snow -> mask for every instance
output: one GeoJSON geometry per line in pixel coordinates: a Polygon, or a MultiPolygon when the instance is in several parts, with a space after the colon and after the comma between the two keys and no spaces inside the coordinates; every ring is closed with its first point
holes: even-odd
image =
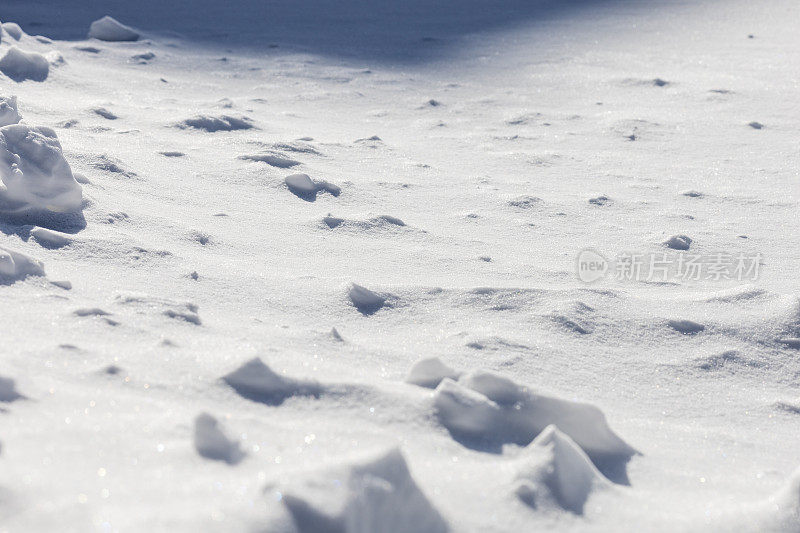
{"type": "Polygon", "coordinates": [[[628,478],[625,472],[627,461],[638,452],[610,429],[604,415],[597,407],[587,404],[541,395],[515,383],[509,378],[485,371],[474,371],[462,375],[457,382],[448,378],[443,379],[434,392],[434,407],[437,417],[453,436],[467,446],[479,449],[495,449],[500,445],[508,443],[527,445],[550,425],[554,424],[577,443],[607,476],[623,481],[628,478]]]}
{"type": "Polygon", "coordinates": [[[48,59],[42,54],[35,52],[30,52],[22,50],[15,46],[11,46],[0,59],[0,72],[9,78],[16,82],[22,82],[26,80],[30,80],[38,82],[42,82],[47,79],[50,65],[48,59]]]}
{"type": "Polygon", "coordinates": [[[123,1],[3,0],[0,57],[15,69],[32,66],[12,50],[34,55],[43,82],[0,75],[0,377],[0,424],[0,531],[60,531],[315,531],[314,520],[340,531],[424,530],[485,533],[647,531],[798,531],[797,436],[800,432],[800,262],[797,81],[800,77],[799,4],[788,0],[615,1],[543,0],[341,0],[123,1]],[[679,263],[699,256],[702,267],[755,256],[756,275],[718,279],[678,275],[679,263]],[[135,42],[86,38],[91,23],[107,15],[135,29],[135,42]],[[673,262],[667,279],[648,276],[651,260],[673,262]],[[579,276],[581,261],[592,267],[592,280],[579,276]]]}
{"type": "Polygon", "coordinates": [[[201,413],[195,418],[194,439],[195,448],[200,456],[210,459],[222,461],[232,464],[236,464],[243,458],[244,454],[240,449],[238,443],[229,439],[223,432],[218,421],[214,417],[207,413],[201,413]]]}
{"type": "Polygon", "coordinates": [[[28,256],[23,253],[4,247],[0,247],[0,284],[6,284],[25,279],[29,276],[45,276],[44,265],[39,261],[28,256]]]}
{"type": "Polygon", "coordinates": [[[299,533],[313,533],[325,531],[347,533],[367,533],[377,531],[389,533],[415,532],[424,533],[446,533],[449,529],[448,525],[414,481],[404,457],[399,449],[394,448],[373,458],[354,462],[338,468],[329,473],[323,472],[309,475],[308,481],[274,489],[280,500],[284,503],[299,533]]]}
{"type": "Polygon", "coordinates": [[[111,16],[107,15],[91,23],[88,35],[88,37],[104,41],[118,42],[119,41],[137,41],[140,37],[139,33],[127,26],[119,22],[111,16]]]}
{"type": "Polygon", "coordinates": [[[568,436],[562,433],[554,424],[546,427],[532,443],[526,447],[519,461],[520,465],[516,477],[515,494],[530,507],[537,508],[545,505],[548,499],[556,505],[575,513],[582,514],[584,507],[593,491],[610,487],[611,483],[598,471],[580,447],[568,436]]]}
{"type": "Polygon", "coordinates": [[[448,378],[452,380],[458,379],[460,373],[448,366],[436,357],[422,358],[412,366],[406,378],[406,382],[412,384],[433,389],[437,387],[443,379],[448,378]]]}
{"type": "Polygon", "coordinates": [[[75,181],[70,167],[63,155],[61,145],[54,130],[48,127],[33,127],[23,124],[14,124],[0,128],[0,179],[2,183],[0,190],[0,215],[16,217],[27,216],[29,220],[48,220],[49,215],[80,212],[82,206],[82,187],[75,181]]]}
{"type": "Polygon", "coordinates": [[[351,286],[348,292],[348,296],[354,307],[364,315],[369,315],[373,314],[382,308],[387,302],[387,298],[365,287],[354,283],[351,286]]]}
{"type": "Polygon", "coordinates": [[[322,389],[315,381],[291,378],[279,375],[273,371],[258,358],[254,358],[245,363],[237,369],[224,376],[223,380],[242,396],[256,402],[279,405],[289,397],[309,395],[314,396],[319,395],[322,389]]]}
{"type": "Polygon", "coordinates": [[[19,123],[22,118],[18,111],[17,100],[16,96],[0,96],[0,127],[19,123]]]}

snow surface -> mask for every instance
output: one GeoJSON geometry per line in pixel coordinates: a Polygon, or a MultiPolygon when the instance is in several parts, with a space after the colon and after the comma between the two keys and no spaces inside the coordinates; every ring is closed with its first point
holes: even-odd
{"type": "Polygon", "coordinates": [[[438,531],[496,533],[539,531],[800,531],[800,229],[800,153],[797,149],[800,4],[787,0],[545,0],[141,1],[3,0],[0,14],[0,299],[0,532],[174,531],[438,531]],[[619,279],[612,264],[603,279],[584,284],[576,275],[576,259],[585,250],[609,261],[626,252],[652,257],[761,255],[755,279],[619,279]]]}

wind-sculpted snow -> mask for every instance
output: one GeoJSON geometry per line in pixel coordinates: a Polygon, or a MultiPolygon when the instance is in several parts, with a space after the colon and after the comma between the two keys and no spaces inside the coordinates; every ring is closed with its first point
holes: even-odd
{"type": "Polygon", "coordinates": [[[134,41],[138,40],[140,36],[138,32],[109,16],[105,16],[91,23],[88,35],[89,37],[104,41],[134,41]]]}
{"type": "Polygon", "coordinates": [[[433,357],[420,359],[412,366],[406,379],[406,382],[412,384],[432,389],[437,387],[443,379],[448,378],[455,380],[459,377],[460,373],[446,365],[439,358],[433,357]]]}
{"type": "Polygon", "coordinates": [[[0,128],[0,202],[0,215],[12,216],[27,215],[32,221],[41,218],[47,218],[47,214],[61,214],[80,212],[82,205],[82,191],[62,153],[62,149],[55,132],[48,127],[33,127],[23,124],[15,124],[0,128]]]}
{"type": "Polygon", "coordinates": [[[15,96],[8,97],[0,96],[0,127],[2,127],[19,123],[22,118],[18,110],[17,97],[15,96]]]}
{"type": "Polygon", "coordinates": [[[586,502],[594,490],[608,487],[612,484],[600,473],[583,450],[567,435],[562,432],[554,425],[548,425],[523,451],[519,460],[514,491],[518,498],[532,508],[537,509],[549,504],[553,504],[577,514],[582,514],[586,502]]]}
{"type": "Polygon", "coordinates": [[[564,400],[539,394],[502,376],[484,371],[474,371],[461,376],[458,381],[447,378],[441,381],[434,393],[434,409],[439,420],[456,439],[471,447],[494,449],[505,443],[527,445],[549,425],[554,424],[577,443],[586,453],[600,470],[615,480],[625,481],[624,466],[636,451],[611,430],[603,413],[594,405],[564,400]]]}
{"type": "Polygon", "coordinates": [[[48,78],[50,63],[46,57],[40,53],[25,51],[13,45],[0,60],[0,71],[6,76],[16,82],[21,82],[28,80],[39,82],[43,82],[48,78]]]}
{"type": "Polygon", "coordinates": [[[225,115],[216,117],[214,116],[201,115],[187,119],[178,124],[178,127],[185,129],[189,128],[206,131],[211,133],[223,131],[227,132],[241,130],[246,130],[254,128],[252,120],[247,117],[236,117],[225,115]]]}
{"type": "Polygon", "coordinates": [[[201,413],[195,418],[194,427],[194,445],[199,455],[208,459],[222,461],[232,464],[236,464],[244,457],[244,453],[240,448],[237,442],[228,438],[223,431],[217,419],[207,413],[201,413]]]}
{"type": "Polygon", "coordinates": [[[12,283],[26,278],[30,276],[45,276],[44,266],[43,263],[24,254],[4,247],[0,247],[0,284],[12,283]]]}
{"type": "Polygon", "coordinates": [[[289,513],[299,533],[444,533],[450,530],[448,524],[417,485],[410,472],[404,456],[399,449],[395,448],[368,460],[349,464],[333,469],[305,475],[302,479],[287,486],[268,487],[266,493],[277,494],[289,513]]]}
{"type": "Polygon", "coordinates": [[[266,365],[258,357],[250,360],[229,374],[225,375],[222,379],[240,395],[253,401],[273,405],[279,405],[289,398],[295,396],[319,396],[322,390],[321,385],[315,381],[293,378],[277,374],[266,365]]]}

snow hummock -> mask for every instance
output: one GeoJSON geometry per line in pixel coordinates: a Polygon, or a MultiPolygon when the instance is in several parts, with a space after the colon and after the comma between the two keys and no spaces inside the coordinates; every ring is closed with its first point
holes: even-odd
{"type": "Polygon", "coordinates": [[[2,127],[19,123],[22,118],[18,110],[17,97],[15,96],[8,97],[0,96],[0,127],[2,127]]]}
{"type": "Polygon", "coordinates": [[[13,22],[2,23],[2,30],[11,37],[15,40],[19,41],[25,34],[24,32],[18,24],[13,22]]]}
{"type": "Polygon", "coordinates": [[[554,424],[577,443],[605,475],[624,478],[624,465],[637,452],[611,430],[603,413],[593,405],[541,395],[502,376],[484,371],[472,371],[460,377],[458,381],[444,378],[434,392],[434,408],[439,421],[456,439],[469,446],[481,449],[486,447],[493,448],[506,443],[527,445],[549,425],[554,424]]]}
{"type": "Polygon", "coordinates": [[[429,357],[418,360],[411,368],[405,382],[427,388],[436,388],[444,378],[457,379],[460,373],[445,364],[437,357],[429,357]]]}
{"type": "Polygon", "coordinates": [[[0,247],[0,284],[18,281],[24,279],[29,276],[45,276],[44,264],[26,255],[4,247],[0,247]]]}
{"type": "Polygon", "coordinates": [[[287,176],[284,181],[288,189],[294,194],[300,198],[312,202],[316,200],[317,193],[324,191],[329,193],[334,196],[339,196],[341,189],[336,185],[324,180],[316,181],[312,180],[307,174],[298,173],[287,176]]]}
{"type": "Polygon", "coordinates": [[[286,487],[277,487],[275,492],[286,507],[299,533],[411,533],[444,533],[449,531],[449,525],[420,489],[411,475],[403,453],[396,447],[375,457],[317,473],[309,473],[307,478],[292,483],[286,487]]]}
{"type": "Polygon", "coordinates": [[[35,238],[38,243],[47,248],[61,248],[70,244],[73,242],[71,237],[63,233],[40,227],[35,227],[30,231],[30,235],[35,238]]]}
{"type": "Polygon", "coordinates": [[[221,378],[240,395],[250,400],[271,405],[279,405],[286,399],[293,396],[318,396],[322,389],[319,383],[309,380],[291,378],[277,374],[273,371],[258,358],[252,358],[237,369],[221,378]]]}
{"type": "Polygon", "coordinates": [[[122,24],[110,16],[105,16],[91,23],[88,37],[106,41],[134,41],[138,40],[140,36],[138,32],[129,27],[122,24]]]}
{"type": "Polygon", "coordinates": [[[360,285],[353,283],[348,292],[348,296],[352,303],[358,311],[365,315],[370,315],[376,312],[386,304],[386,298],[360,285]]]}
{"type": "Polygon", "coordinates": [[[61,146],[54,131],[47,127],[33,127],[23,124],[0,127],[0,181],[0,214],[5,215],[64,213],[72,213],[80,211],[82,204],[82,194],[81,187],[76,181],[68,164],[63,155],[61,146]]]}
{"type": "Polygon", "coordinates": [[[46,57],[40,53],[24,51],[15,46],[11,46],[0,60],[0,71],[15,82],[21,82],[27,80],[41,82],[47,79],[49,72],[50,63],[46,57]]]}
{"type": "Polygon", "coordinates": [[[239,462],[244,456],[243,452],[240,448],[238,442],[229,439],[222,430],[217,419],[207,413],[201,413],[196,417],[194,425],[194,445],[199,455],[209,459],[222,461],[232,464],[239,462]]]}
{"type": "Polygon", "coordinates": [[[612,485],[597,469],[583,450],[567,435],[562,432],[554,425],[549,425],[523,450],[516,477],[515,493],[523,502],[532,507],[539,508],[547,499],[552,499],[559,506],[580,515],[588,498],[595,489],[612,485]]]}

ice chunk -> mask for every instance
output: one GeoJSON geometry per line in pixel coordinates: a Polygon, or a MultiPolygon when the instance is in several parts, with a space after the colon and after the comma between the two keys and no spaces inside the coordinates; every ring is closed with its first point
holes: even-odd
{"type": "Polygon", "coordinates": [[[537,507],[550,500],[554,501],[558,506],[578,514],[582,513],[585,504],[591,493],[597,488],[610,486],[610,482],[600,473],[585,453],[570,437],[563,433],[554,425],[548,425],[523,452],[516,478],[517,485],[515,491],[519,498],[532,507],[537,507]]]}
{"type": "Polygon", "coordinates": [[[13,81],[20,82],[27,80],[42,82],[48,77],[49,71],[49,62],[45,56],[39,53],[22,51],[17,46],[12,46],[0,60],[0,71],[13,81]]]}
{"type": "Polygon", "coordinates": [[[110,16],[105,16],[93,22],[90,26],[88,37],[106,41],[134,41],[138,40],[140,36],[138,32],[129,27],[122,24],[110,16]]]}
{"type": "Polygon", "coordinates": [[[414,363],[405,381],[408,383],[428,388],[436,388],[444,378],[457,379],[459,373],[445,364],[437,357],[431,357],[429,358],[424,358],[414,363]]]}
{"type": "Polygon", "coordinates": [[[291,378],[275,373],[258,358],[254,358],[247,362],[236,370],[226,375],[222,379],[243,397],[258,402],[274,405],[280,405],[286,398],[301,395],[319,396],[322,387],[315,381],[291,378]]]}
{"type": "Polygon", "coordinates": [[[302,480],[280,490],[281,499],[300,533],[317,533],[321,532],[340,533],[446,533],[449,529],[448,524],[423,493],[412,478],[404,457],[399,449],[395,448],[373,459],[349,465],[302,480]]]}
{"type": "Polygon", "coordinates": [[[0,214],[13,215],[30,212],[45,213],[69,213],[81,211],[82,203],[82,194],[81,187],[74,178],[69,165],[63,156],[61,146],[54,131],[45,127],[32,127],[22,124],[0,127],[0,214]]]}
{"type": "Polygon", "coordinates": [[[0,127],[19,123],[22,118],[18,111],[17,100],[16,96],[6,97],[0,96],[0,127]]]}
{"type": "Polygon", "coordinates": [[[194,433],[194,444],[197,451],[203,457],[214,460],[224,461],[230,464],[234,464],[238,462],[243,458],[244,454],[240,449],[238,443],[229,439],[223,432],[218,422],[214,417],[207,413],[202,413],[195,418],[194,433]]]}

